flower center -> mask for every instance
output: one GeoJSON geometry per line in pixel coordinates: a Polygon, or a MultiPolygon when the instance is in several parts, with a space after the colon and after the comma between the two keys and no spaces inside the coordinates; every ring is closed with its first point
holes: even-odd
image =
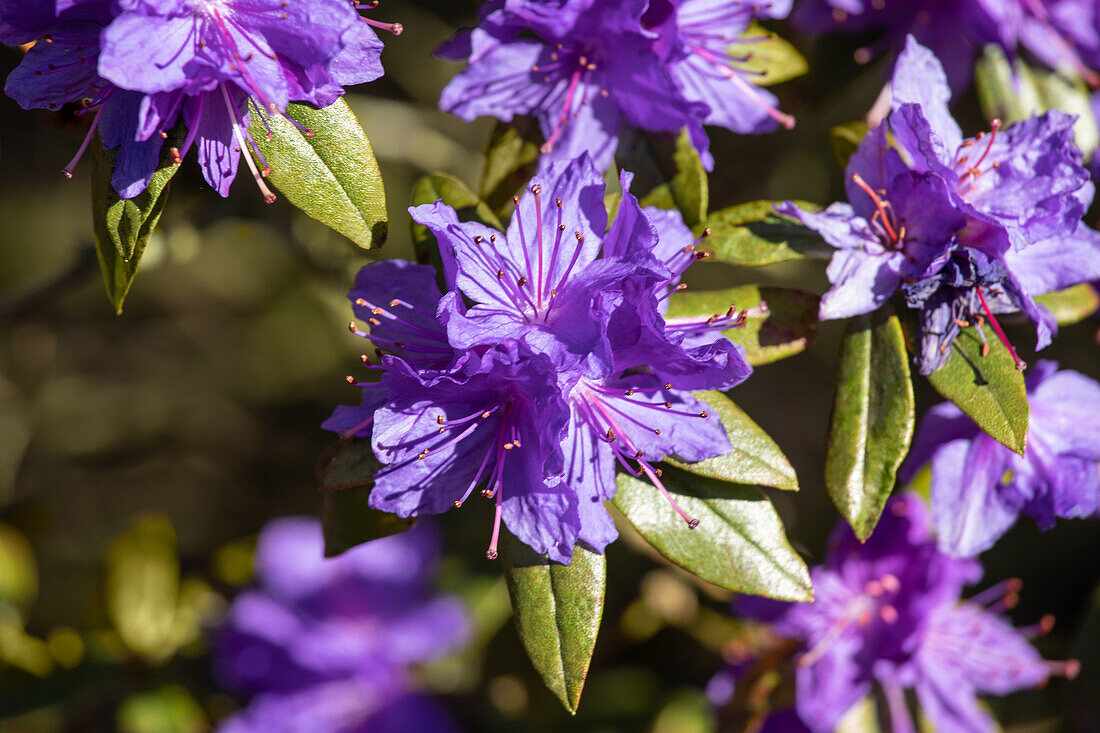
{"type": "MultiPolygon", "coordinates": [[[[954,164],[956,171],[960,174],[958,188],[961,194],[964,185],[969,183],[970,187],[967,192],[974,190],[980,177],[983,173],[982,165],[989,155],[1002,124],[1001,120],[994,118],[991,123],[991,130],[984,148],[977,160],[972,163],[970,161],[971,155],[968,150],[986,139],[986,133],[981,132],[975,138],[964,141],[960,146],[956,154],[956,159],[954,164]]],[[[995,170],[1001,164],[996,160],[992,160],[990,167],[995,170]]]]}
{"type": "MultiPolygon", "coordinates": [[[[590,85],[585,83],[583,93],[578,99],[577,92],[584,79],[597,69],[597,65],[585,53],[580,53],[573,63],[562,97],[560,112],[551,133],[539,150],[544,154],[551,153],[567,125],[580,114],[580,108],[590,103],[589,97],[590,85]]],[[[543,74],[541,81],[545,84],[559,84],[562,80],[562,72],[567,72],[570,66],[569,61],[560,57],[563,45],[558,43],[550,55],[551,64],[545,65],[534,65],[531,69],[532,74],[543,74]],[[547,72],[560,72],[555,74],[547,72]]],[[[600,89],[599,94],[605,97],[609,94],[606,89],[600,89]]]]}

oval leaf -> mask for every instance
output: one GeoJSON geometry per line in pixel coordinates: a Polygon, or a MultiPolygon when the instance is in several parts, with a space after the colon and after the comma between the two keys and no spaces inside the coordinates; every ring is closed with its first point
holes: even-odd
{"type": "Polygon", "coordinates": [[[795,471],[783,453],[767,433],[763,430],[731,400],[719,391],[695,393],[696,397],[710,405],[725,427],[732,449],[729,454],[694,463],[684,463],[671,459],[665,459],[666,463],[696,475],[730,482],[766,486],[787,490],[798,490],[798,481],[795,471]]]}
{"type": "Polygon", "coordinates": [[[110,184],[115,167],[115,150],[103,150],[101,141],[97,133],[91,144],[93,150],[91,179],[92,193],[93,227],[97,252],[104,278],[108,296],[118,313],[122,312],[123,304],[135,278],[141,258],[160,217],[167,199],[169,184],[179,167],[172,159],[169,150],[182,144],[185,132],[181,124],[173,130],[163,146],[159,165],[145,191],[132,199],[122,200],[110,184]]]}
{"type": "Polygon", "coordinates": [[[956,405],[984,431],[996,440],[1020,455],[1024,455],[1028,428],[1029,408],[1023,374],[1015,369],[1015,363],[1005,347],[995,340],[991,340],[989,354],[981,356],[982,341],[975,333],[974,326],[962,329],[955,341],[950,359],[942,368],[928,377],[931,384],[942,396],[956,405]]]}
{"type": "Polygon", "coordinates": [[[1054,316],[1059,326],[1066,326],[1076,324],[1100,310],[1100,294],[1095,287],[1086,282],[1066,289],[1045,294],[1035,297],[1036,302],[1048,310],[1054,316]]]}
{"type": "Polygon", "coordinates": [[[716,291],[683,291],[670,298],[666,320],[708,318],[714,315],[724,315],[731,306],[747,311],[747,318],[742,326],[727,329],[722,332],[728,339],[744,347],[747,362],[754,366],[771,363],[802,352],[816,336],[818,319],[819,297],[793,289],[751,285],[716,291]]]}
{"type": "Polygon", "coordinates": [[[735,68],[751,72],[750,81],[759,86],[770,86],[802,76],[809,71],[808,62],[791,43],[753,22],[741,36],[753,40],[746,42],[734,41],[729,50],[730,55],[745,61],[733,61],[731,65],[735,68]]]}
{"type": "Polygon", "coordinates": [[[914,428],[915,402],[903,331],[897,318],[888,307],[852,320],[842,345],[837,370],[837,383],[825,461],[826,488],[838,510],[862,541],[870,536],[893,489],[897,471],[908,450],[914,428]]]}
{"type": "Polygon", "coordinates": [[[588,671],[603,613],[606,581],[606,557],[575,547],[571,565],[561,565],[535,553],[506,531],[500,550],[518,633],[531,661],[546,683],[570,713],[576,712],[588,671]]]}
{"type": "Polygon", "coordinates": [[[732,591],[761,595],[782,600],[803,601],[812,600],[813,595],[807,566],[787,541],[782,524],[773,506],[760,489],[697,476],[670,467],[663,471],[662,482],[681,508],[700,522],[696,530],[689,529],[667,499],[650,483],[625,474],[619,476],[617,492],[613,502],[640,534],[668,560],[706,581],[732,591]]]}
{"type": "Polygon", "coordinates": [[[286,115],[313,134],[307,135],[282,115],[267,115],[265,125],[254,105],[252,109],[250,132],[257,148],[272,168],[268,179],[293,204],[308,215],[347,237],[364,249],[381,246],[387,235],[386,203],[381,174],[370,144],[357,119],[344,100],[340,99],[322,110],[299,104],[290,104],[286,115]]]}
{"type": "MultiPolygon", "coordinates": [[[[826,259],[832,256],[833,251],[816,232],[793,220],[778,215],[774,210],[775,201],[755,201],[728,208],[711,214],[697,229],[697,235],[710,228],[710,234],[703,245],[712,252],[714,261],[743,266],[760,266],[812,257],[826,259]]],[[[803,202],[793,202],[804,208],[813,209],[813,205],[803,202]]]]}

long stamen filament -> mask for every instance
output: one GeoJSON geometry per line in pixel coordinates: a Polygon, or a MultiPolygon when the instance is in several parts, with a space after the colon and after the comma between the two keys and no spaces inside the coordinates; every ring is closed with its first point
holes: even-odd
{"type": "Polygon", "coordinates": [[[1027,368],[1027,364],[1018,355],[1011,345],[999,324],[993,315],[989,307],[979,286],[975,288],[977,294],[982,307],[991,325],[999,338],[1008,350],[1014,361],[1017,371],[1023,371],[1027,368]]]}

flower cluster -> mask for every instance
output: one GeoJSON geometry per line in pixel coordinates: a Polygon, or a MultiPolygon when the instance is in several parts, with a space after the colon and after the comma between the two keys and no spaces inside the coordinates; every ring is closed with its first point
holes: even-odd
{"type": "MultiPolygon", "coordinates": [[[[439,513],[463,505],[476,489],[495,503],[495,519],[487,556],[496,558],[502,521],[522,542],[557,561],[568,564],[578,541],[599,552],[617,535],[602,502],[614,496],[616,462],[635,475],[645,474],[667,497],[655,462],[672,455],[690,463],[727,453],[730,447],[723,425],[691,391],[734,387],[751,373],[740,347],[712,334],[739,323],[736,308],[708,319],[665,321],[662,315],[682,273],[699,257],[697,242],[676,215],[642,208],[629,192],[630,174],[622,174],[623,199],[610,230],[604,202],[604,181],[586,154],[577,160],[551,164],[517,200],[506,234],[477,223],[460,223],[454,210],[442,202],[411,208],[412,219],[428,227],[438,241],[446,293],[439,293],[433,268],[386,260],[363,268],[349,297],[370,330],[351,329],[375,344],[378,364],[363,356],[364,363],[381,372],[381,381],[364,384],[362,406],[339,408],[323,426],[347,436],[369,437],[381,463],[370,498],[372,507],[404,516],[439,513]]],[[[698,523],[680,511],[690,527],[698,523]]]]}
{"type": "Polygon", "coordinates": [[[446,710],[434,700],[412,692],[407,667],[459,649],[471,632],[465,610],[456,598],[432,595],[429,580],[439,549],[427,526],[353,548],[338,558],[324,559],[321,526],[318,520],[295,516],[271,521],[260,533],[254,563],[259,588],[241,593],[230,606],[227,620],[215,639],[215,673],[227,689],[252,698],[251,704],[219,727],[227,733],[316,730],[346,733],[380,733],[416,730],[448,732],[458,730],[446,710]]]}
{"type": "Polygon", "coordinates": [[[879,687],[887,704],[892,731],[916,731],[904,691],[913,689],[925,717],[938,731],[994,731],[994,722],[976,701],[979,694],[1002,695],[1044,683],[1052,674],[1075,676],[1078,662],[1045,662],[1026,638],[1051,627],[1049,616],[1033,629],[1016,629],[998,613],[1013,604],[1020,582],[1005,581],[960,603],[961,588],[979,580],[982,571],[976,560],[953,558],[938,551],[927,510],[921,499],[911,494],[892,498],[872,537],[862,545],[844,524],[833,535],[825,564],[811,571],[816,597],[812,603],[785,603],[745,597],[737,606],[742,612],[771,622],[778,635],[804,643],[796,659],[797,717],[810,731],[831,732],[849,709],[879,687]]]}
{"type": "Polygon", "coordinates": [[[1053,527],[1056,518],[1093,517],[1100,505],[1100,384],[1074,371],[1058,371],[1055,362],[1039,361],[1027,380],[1030,413],[1026,456],[1020,456],[990,438],[956,407],[948,402],[935,406],[924,418],[898,480],[906,482],[926,463],[932,462],[932,513],[937,529],[941,551],[958,556],[974,555],[987,549],[1014,524],[1019,513],[1030,515],[1044,530],[1053,527]]]}
{"type": "Polygon", "coordinates": [[[933,50],[945,65],[953,91],[960,91],[969,84],[977,51],[985,44],[997,43],[1010,55],[1025,48],[1052,68],[1076,74],[1093,86],[1100,84],[1100,6],[1091,0],[804,0],[794,11],[793,20],[811,34],[837,29],[856,35],[875,30],[883,31],[880,39],[857,52],[857,60],[864,62],[886,49],[901,49],[907,34],[912,34],[919,42],[933,50]]]}
{"type": "Polygon", "coordinates": [[[950,94],[940,61],[911,37],[894,73],[892,110],[888,118],[864,139],[846,168],[849,203],[837,203],[820,213],[810,213],[787,202],[777,210],[804,223],[837,249],[826,273],[833,286],[823,297],[819,315],[826,320],[871,312],[900,290],[911,308],[919,310],[921,334],[917,360],[922,374],[932,373],[945,363],[960,329],[973,324],[984,341],[983,325],[987,320],[1022,369],[1024,365],[1004,336],[993,314],[1021,311],[1036,325],[1039,349],[1047,345],[1056,326],[1051,315],[1035,303],[1034,296],[1100,277],[1100,235],[1080,221],[1095,192],[1072,139],[1073,118],[1055,110],[1003,129],[995,119],[990,133],[965,139],[947,107],[950,94]]]}
{"type": "Polygon", "coordinates": [[[325,107],[343,94],[343,87],[381,77],[381,45],[371,25],[399,32],[402,28],[362,18],[346,0],[11,0],[0,4],[0,43],[33,45],[6,81],[5,92],[26,109],[56,109],[73,102],[93,118],[87,137],[64,172],[68,177],[97,132],[105,149],[117,151],[112,185],[122,198],[133,198],[148,186],[170,132],[180,123],[187,129],[183,142],[168,151],[177,164],[195,146],[206,181],[223,196],[227,195],[242,155],[267,202],[275,198],[263,180],[269,169],[248,134],[251,115],[283,115],[291,101],[325,107]]]}
{"type": "Polygon", "coordinates": [[[537,116],[545,139],[542,152],[552,160],[571,159],[587,151],[601,170],[610,166],[622,121],[640,129],[674,131],[687,127],[708,169],[713,166],[703,125],[717,125],[742,133],[757,133],[794,125],[793,118],[778,111],[776,98],[753,84],[756,73],[730,64],[748,59],[753,43],[765,39],[744,37],[753,18],[784,18],[790,10],[790,0],[606,0],[511,0],[484,3],[479,27],[461,34],[440,49],[440,55],[457,60],[468,59],[468,67],[445,88],[439,106],[469,121],[484,115],[509,121],[516,115],[537,116]]]}

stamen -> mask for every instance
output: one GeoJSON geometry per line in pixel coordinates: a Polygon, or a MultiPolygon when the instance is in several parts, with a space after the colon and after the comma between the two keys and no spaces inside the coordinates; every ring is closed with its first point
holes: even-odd
{"type": "Polygon", "coordinates": [[[544,154],[551,153],[566,124],[568,124],[575,94],[578,85],[584,72],[590,68],[586,58],[582,56],[579,60],[578,65],[571,77],[565,96],[556,126],[549,137],[540,148],[540,152],[544,154]]]}
{"type": "Polygon", "coordinates": [[[985,314],[997,335],[1008,350],[1014,361],[1016,369],[1022,372],[1027,368],[1027,364],[1019,357],[1008,340],[999,324],[994,317],[986,302],[979,285],[975,290],[985,314]]]}
{"type": "Polygon", "coordinates": [[[887,214],[887,204],[882,200],[877,192],[872,189],[858,173],[851,174],[851,180],[870,197],[876,207],[881,218],[881,223],[885,227],[891,242],[897,243],[899,238],[891,223],[890,218],[887,214]]]}
{"type": "Polygon", "coordinates": [[[266,185],[251,155],[249,147],[246,143],[236,112],[230,99],[226,85],[222,83],[220,87],[232,124],[233,131],[238,143],[242,157],[246,162],[263,196],[265,203],[272,204],[278,198],[266,185]]]}
{"type": "Polygon", "coordinates": [[[62,175],[68,179],[72,179],[73,171],[87,149],[91,141],[95,134],[103,107],[100,107],[96,112],[89,129],[85,137],[72,160],[62,170],[62,175]]]}

